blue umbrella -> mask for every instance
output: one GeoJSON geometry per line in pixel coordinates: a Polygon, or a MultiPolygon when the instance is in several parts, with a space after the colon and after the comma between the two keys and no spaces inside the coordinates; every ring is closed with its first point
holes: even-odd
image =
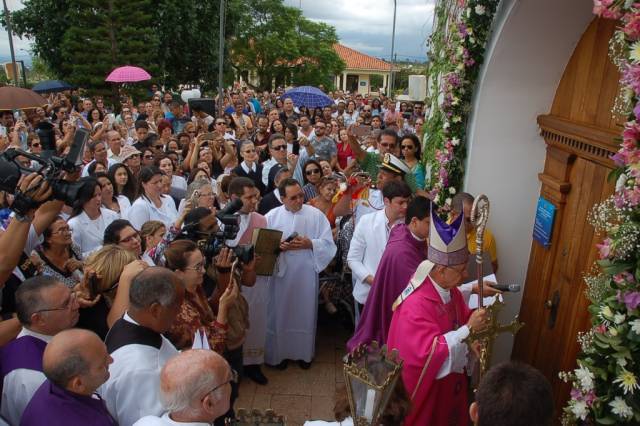
{"type": "Polygon", "coordinates": [[[312,108],[318,107],[322,107],[333,104],[333,100],[318,88],[310,86],[301,86],[288,90],[283,96],[283,98],[291,98],[296,107],[304,106],[312,108]]]}
{"type": "Polygon", "coordinates": [[[75,86],[73,86],[68,83],[61,80],[47,80],[38,83],[33,86],[32,90],[38,93],[47,93],[58,92],[75,89],[75,86]]]}

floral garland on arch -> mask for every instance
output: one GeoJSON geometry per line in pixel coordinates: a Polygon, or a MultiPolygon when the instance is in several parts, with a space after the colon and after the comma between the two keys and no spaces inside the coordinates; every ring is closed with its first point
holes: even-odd
{"type": "Polygon", "coordinates": [[[620,150],[612,157],[617,167],[612,176],[617,181],[614,195],[593,207],[589,220],[596,231],[604,234],[606,238],[597,246],[599,259],[592,272],[585,277],[593,327],[577,337],[582,349],[577,361],[578,367],[572,371],[559,373],[561,378],[572,385],[570,398],[564,410],[563,424],[640,424],[640,300],[640,3],[626,0],[594,0],[594,13],[604,18],[620,19],[620,24],[610,43],[610,55],[621,71],[621,95],[616,101],[615,111],[628,117],[622,136],[620,150]]]}
{"type": "Polygon", "coordinates": [[[466,128],[471,106],[473,92],[485,54],[485,47],[491,32],[492,25],[499,0],[440,0],[436,5],[434,15],[434,28],[429,44],[431,61],[427,75],[429,87],[429,115],[425,125],[424,150],[424,161],[426,165],[430,195],[434,202],[440,206],[443,214],[450,210],[452,196],[461,188],[464,175],[464,162],[466,155],[466,128]]]}

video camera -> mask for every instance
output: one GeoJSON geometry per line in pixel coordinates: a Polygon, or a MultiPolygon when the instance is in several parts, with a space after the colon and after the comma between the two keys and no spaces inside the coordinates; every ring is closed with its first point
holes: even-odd
{"type": "MultiPolygon", "coordinates": [[[[219,211],[216,215],[217,219],[223,224],[223,229],[218,231],[207,238],[197,242],[199,248],[202,252],[204,257],[209,261],[213,258],[218,255],[223,247],[228,247],[225,241],[235,239],[239,230],[240,217],[234,214],[243,207],[241,199],[235,199],[228,204],[225,208],[219,211]]],[[[230,248],[241,263],[248,263],[252,261],[254,257],[254,249],[253,245],[241,245],[230,248]]]]}
{"type": "Polygon", "coordinates": [[[18,183],[22,175],[34,172],[38,173],[44,177],[44,181],[48,182],[53,192],[53,199],[60,200],[71,206],[78,196],[79,192],[87,182],[69,182],[62,179],[63,172],[74,173],[82,164],[84,148],[90,134],[88,130],[80,128],[76,130],[73,142],[67,157],[58,157],[54,155],[56,151],[54,125],[48,122],[41,122],[36,130],[43,148],[42,155],[35,155],[19,149],[9,149],[0,155],[0,190],[17,195],[15,205],[11,209],[15,211],[19,209],[19,204],[26,208],[38,208],[37,204],[25,194],[16,194],[18,183]],[[16,159],[21,156],[30,159],[32,163],[36,162],[40,167],[35,168],[22,166],[16,159]]]}

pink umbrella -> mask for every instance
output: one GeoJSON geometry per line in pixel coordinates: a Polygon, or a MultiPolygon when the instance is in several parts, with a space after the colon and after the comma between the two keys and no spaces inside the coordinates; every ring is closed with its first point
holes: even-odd
{"type": "Polygon", "coordinates": [[[123,83],[128,82],[136,82],[141,81],[150,80],[151,78],[150,74],[142,68],[134,66],[123,66],[114,69],[108,76],[106,79],[107,82],[123,83]]]}

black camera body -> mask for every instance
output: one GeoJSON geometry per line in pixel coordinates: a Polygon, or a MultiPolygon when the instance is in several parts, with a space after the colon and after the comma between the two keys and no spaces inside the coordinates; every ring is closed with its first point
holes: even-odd
{"type": "Polygon", "coordinates": [[[70,151],[67,156],[63,158],[55,156],[55,138],[52,124],[43,121],[38,127],[37,132],[44,148],[50,147],[53,143],[54,149],[46,149],[41,157],[18,149],[10,149],[0,155],[0,190],[14,194],[17,188],[18,183],[23,173],[37,172],[41,174],[51,187],[53,192],[53,198],[64,202],[71,206],[86,182],[69,182],[62,179],[62,172],[74,173],[82,163],[82,154],[90,133],[87,129],[77,129],[70,151]],[[39,164],[37,169],[24,167],[16,161],[19,156],[25,157],[39,164]]]}
{"type": "MultiPolygon", "coordinates": [[[[211,235],[206,239],[199,240],[197,243],[207,262],[219,254],[223,247],[228,247],[225,241],[235,239],[239,230],[240,217],[234,214],[242,207],[242,200],[236,199],[229,203],[226,207],[216,214],[217,219],[222,223],[223,229],[211,235]]],[[[240,245],[229,249],[231,249],[240,262],[245,264],[251,262],[254,257],[254,245],[240,245]]]]}

